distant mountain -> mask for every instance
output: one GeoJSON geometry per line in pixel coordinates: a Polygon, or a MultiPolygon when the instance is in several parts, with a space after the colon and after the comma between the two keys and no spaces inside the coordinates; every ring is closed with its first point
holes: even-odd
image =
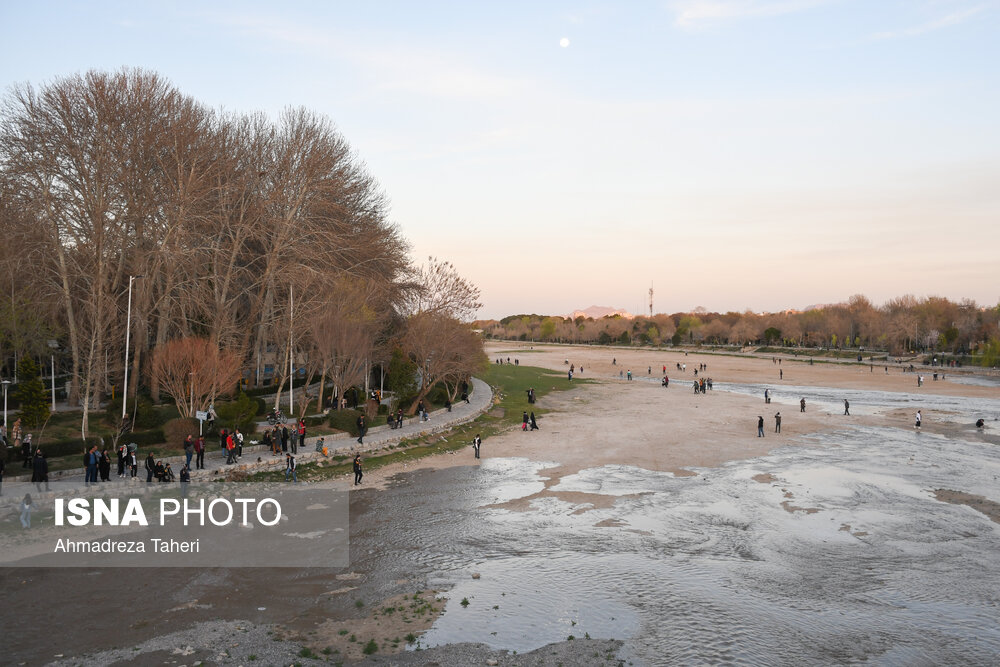
{"type": "Polygon", "coordinates": [[[570,319],[574,319],[581,316],[596,319],[611,315],[618,315],[626,319],[633,319],[634,315],[623,309],[618,308],[593,305],[583,310],[576,310],[566,316],[570,319]]]}

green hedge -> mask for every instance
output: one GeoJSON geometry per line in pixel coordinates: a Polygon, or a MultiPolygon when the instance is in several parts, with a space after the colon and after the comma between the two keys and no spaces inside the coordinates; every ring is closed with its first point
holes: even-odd
{"type": "Polygon", "coordinates": [[[308,416],[303,419],[307,427],[320,426],[327,422],[328,418],[326,415],[316,415],[312,416],[308,416]]]}
{"type": "Polygon", "coordinates": [[[343,410],[331,410],[328,420],[329,426],[335,429],[347,432],[354,436],[358,436],[357,421],[358,417],[363,414],[360,410],[347,409],[343,410]]]}
{"type": "MultiPolygon", "coordinates": [[[[110,435],[105,435],[103,439],[99,436],[88,436],[85,444],[82,438],[77,438],[48,441],[43,439],[38,443],[33,443],[33,448],[40,447],[48,458],[76,455],[81,455],[92,446],[96,445],[100,448],[113,449],[113,442],[110,435]]],[[[133,442],[141,446],[157,445],[166,442],[162,428],[125,434],[119,439],[119,444],[133,442]]],[[[23,455],[20,448],[8,449],[8,451],[13,460],[20,461],[23,455]]]]}

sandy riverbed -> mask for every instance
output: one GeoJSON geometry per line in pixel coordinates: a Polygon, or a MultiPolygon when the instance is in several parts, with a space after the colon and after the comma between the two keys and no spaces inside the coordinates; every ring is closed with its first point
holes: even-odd
{"type": "MultiPolygon", "coordinates": [[[[487,344],[489,359],[518,360],[521,364],[564,372],[568,361],[577,368],[576,378],[594,381],[587,384],[560,379],[552,385],[567,391],[552,392],[539,403],[553,412],[539,421],[540,430],[526,433],[516,430],[491,438],[483,444],[482,457],[516,457],[556,463],[544,470],[546,490],[506,505],[509,509],[528,507],[536,497],[555,496],[567,501],[608,504],[608,496],[549,491],[561,478],[587,468],[617,464],[682,475],[691,475],[690,468],[711,468],[729,461],[754,458],[774,449],[803,442],[803,437],[858,425],[904,427],[913,424],[913,411],[889,407],[868,415],[865,405],[851,403],[852,415],[844,416],[842,405],[820,407],[807,402],[806,411],[801,413],[796,389],[808,387],[924,394],[928,400],[921,404],[924,431],[949,436],[969,431],[972,426],[935,418],[946,416],[935,408],[935,396],[998,398],[1000,389],[933,379],[924,368],[924,386],[917,388],[917,374],[894,367],[831,363],[809,364],[806,357],[782,358],[780,364],[770,358],[583,346],[543,346],[508,342],[487,344]],[[719,389],[729,383],[770,387],[772,402],[765,405],[763,388],[754,396],[719,389]],[[711,378],[717,389],[696,395],[692,389],[694,379],[711,378]],[[765,419],[765,438],[757,438],[757,416],[765,419]],[[782,413],[781,434],[775,433],[775,414],[782,413]],[[661,387],[662,367],[666,365],[669,387],[661,387]],[[630,370],[634,376],[631,382],[618,377],[630,370]],[[677,370],[676,364],[686,364],[686,370],[677,370]],[[702,363],[706,368],[694,374],[702,363]]],[[[374,470],[364,481],[380,488],[397,472],[470,464],[472,449],[374,470]]]]}

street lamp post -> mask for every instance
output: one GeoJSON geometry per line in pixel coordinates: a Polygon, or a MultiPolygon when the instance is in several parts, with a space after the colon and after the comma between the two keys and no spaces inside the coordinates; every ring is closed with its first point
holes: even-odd
{"type": "Polygon", "coordinates": [[[2,381],[4,397],[4,417],[3,421],[5,429],[9,428],[8,427],[7,420],[7,397],[8,387],[11,383],[11,381],[6,379],[2,381]]]}
{"type": "Polygon", "coordinates": [[[122,417],[122,422],[124,423],[127,411],[128,370],[128,362],[130,339],[130,319],[131,309],[132,287],[133,281],[144,276],[140,275],[134,276],[129,276],[127,319],[125,353],[124,376],[123,396],[122,417]]]}

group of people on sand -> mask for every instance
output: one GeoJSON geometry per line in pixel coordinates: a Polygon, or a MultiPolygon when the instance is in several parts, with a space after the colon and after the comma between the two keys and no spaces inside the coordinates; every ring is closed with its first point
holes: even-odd
{"type": "Polygon", "coordinates": [[[535,415],[533,411],[530,414],[524,410],[522,418],[522,431],[535,430],[539,430],[539,427],[537,426],[536,419],[535,415]]]}

